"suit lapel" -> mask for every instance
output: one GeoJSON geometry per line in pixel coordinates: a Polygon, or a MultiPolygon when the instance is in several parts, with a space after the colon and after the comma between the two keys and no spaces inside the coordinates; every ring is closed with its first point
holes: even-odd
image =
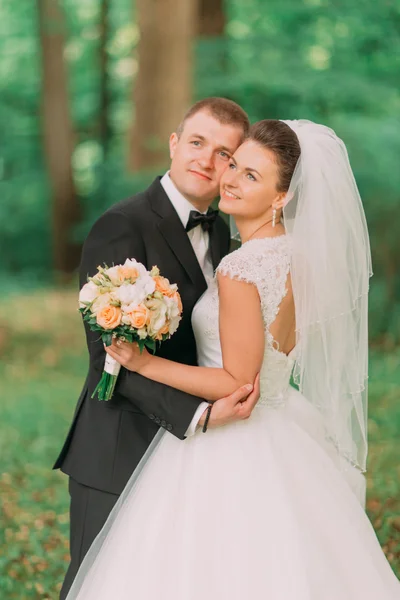
{"type": "Polygon", "coordinates": [[[210,251],[212,263],[214,270],[216,269],[220,262],[223,256],[223,253],[221,247],[220,241],[220,237],[218,233],[217,221],[210,234],[210,251]]]}
{"type": "Polygon", "coordinates": [[[207,284],[187,234],[172,204],[160,183],[160,178],[157,178],[150,187],[148,191],[150,201],[153,211],[157,213],[161,218],[158,224],[159,231],[166,241],[179,262],[186,272],[195,286],[200,296],[207,289],[207,284]]]}

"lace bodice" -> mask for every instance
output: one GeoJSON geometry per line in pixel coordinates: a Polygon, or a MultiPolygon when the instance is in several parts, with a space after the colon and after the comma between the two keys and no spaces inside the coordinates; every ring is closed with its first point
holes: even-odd
{"type": "MultiPolygon", "coordinates": [[[[225,257],[217,268],[217,272],[235,279],[254,284],[257,288],[261,304],[265,334],[265,352],[261,376],[261,396],[259,404],[281,404],[286,394],[293,365],[292,352],[289,357],[281,352],[269,329],[278,313],[281,302],[287,292],[286,284],[290,265],[290,238],[284,235],[279,237],[250,240],[237,250],[225,257]]],[[[222,367],[222,356],[219,335],[219,308],[217,280],[215,276],[207,290],[194,308],[192,319],[193,329],[195,334],[198,354],[198,361],[201,366],[222,367]]]]}

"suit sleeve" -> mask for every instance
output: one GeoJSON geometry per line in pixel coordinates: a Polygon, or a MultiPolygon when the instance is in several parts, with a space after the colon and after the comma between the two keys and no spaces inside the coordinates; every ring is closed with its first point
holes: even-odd
{"type": "MultiPolygon", "coordinates": [[[[178,438],[183,439],[196,411],[203,400],[170,387],[152,381],[122,368],[118,380],[112,401],[115,407],[127,401],[132,403],[152,420],[172,433],[178,438]]],[[[88,276],[93,276],[97,271],[97,267],[105,263],[109,266],[121,264],[128,258],[133,258],[146,265],[146,254],[144,242],[140,233],[122,212],[107,212],[95,223],[84,245],[80,269],[80,288],[86,283],[88,276]]],[[[90,368],[95,370],[100,378],[103,369],[106,354],[101,340],[97,332],[92,332],[86,323],[84,323],[90,360],[90,368]]]]}

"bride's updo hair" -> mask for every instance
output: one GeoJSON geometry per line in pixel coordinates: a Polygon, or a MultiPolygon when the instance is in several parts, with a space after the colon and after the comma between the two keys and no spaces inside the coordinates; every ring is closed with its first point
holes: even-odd
{"type": "Polygon", "coordinates": [[[285,123],[279,120],[266,119],[257,122],[251,126],[247,140],[252,140],[261,146],[271,151],[275,156],[279,172],[279,179],[277,187],[277,192],[287,192],[298,160],[300,156],[300,146],[298,138],[294,131],[285,123]]]}

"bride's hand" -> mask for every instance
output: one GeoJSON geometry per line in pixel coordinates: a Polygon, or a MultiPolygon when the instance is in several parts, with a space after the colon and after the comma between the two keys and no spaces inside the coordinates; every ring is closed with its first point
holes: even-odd
{"type": "Polygon", "coordinates": [[[125,368],[131,371],[140,373],[141,371],[151,358],[151,356],[145,348],[141,354],[137,342],[129,343],[113,338],[111,346],[104,346],[107,353],[125,368]]]}

